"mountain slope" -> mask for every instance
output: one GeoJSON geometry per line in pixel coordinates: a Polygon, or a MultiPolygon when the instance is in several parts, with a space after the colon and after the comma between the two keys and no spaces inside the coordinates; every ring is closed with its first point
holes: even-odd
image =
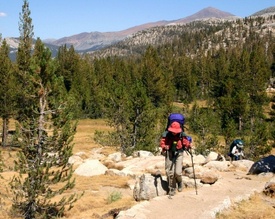
{"type": "Polygon", "coordinates": [[[122,40],[129,35],[139,31],[153,27],[165,25],[169,22],[165,21],[159,21],[136,26],[122,31],[114,32],[98,32],[82,33],[68,37],[61,38],[57,40],[53,41],[51,41],[51,44],[53,44],[57,46],[60,46],[65,44],[69,45],[73,45],[76,50],[81,50],[79,51],[88,50],[98,50],[108,45],[109,45],[113,44],[122,40]]]}
{"type": "Polygon", "coordinates": [[[261,16],[269,14],[274,14],[275,12],[275,5],[274,7],[270,7],[259,11],[251,15],[252,16],[261,16]]]}
{"type": "Polygon", "coordinates": [[[66,37],[50,42],[57,46],[63,45],[65,44],[69,45],[73,45],[76,50],[81,51],[93,51],[98,50],[118,42],[124,39],[128,36],[133,34],[139,31],[145,30],[153,27],[160,26],[164,26],[170,24],[177,24],[188,23],[197,20],[209,18],[216,18],[221,19],[221,18],[225,19],[234,17],[234,15],[230,13],[226,12],[210,7],[208,7],[190,16],[176,20],[170,21],[160,21],[156,22],[148,23],[130,28],[122,31],[114,32],[106,32],[102,33],[98,32],[84,33],[79,34],[68,37],[66,37]]]}

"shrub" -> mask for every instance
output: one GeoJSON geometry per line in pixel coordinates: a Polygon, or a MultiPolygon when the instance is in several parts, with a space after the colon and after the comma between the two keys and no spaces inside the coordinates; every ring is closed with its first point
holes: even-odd
{"type": "Polygon", "coordinates": [[[121,199],[122,197],[122,196],[121,192],[117,191],[113,191],[112,193],[108,195],[107,202],[109,204],[121,199]]]}

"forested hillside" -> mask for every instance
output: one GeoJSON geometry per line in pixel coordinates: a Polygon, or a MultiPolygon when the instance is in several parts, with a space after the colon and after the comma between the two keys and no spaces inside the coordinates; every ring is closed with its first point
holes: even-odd
{"type": "Polygon", "coordinates": [[[213,50],[215,51],[220,48],[228,48],[236,46],[241,46],[250,39],[250,35],[256,35],[259,37],[270,37],[269,35],[275,36],[275,11],[272,7],[269,11],[269,13],[258,16],[248,17],[241,20],[233,16],[231,20],[227,19],[223,19],[211,18],[192,22],[185,24],[178,24],[156,27],[141,31],[114,45],[108,47],[97,52],[92,53],[93,56],[105,57],[108,56],[125,56],[141,54],[148,45],[161,46],[166,44],[174,47],[173,52],[184,53],[187,55],[194,55],[200,50],[204,50],[205,52],[213,50]],[[180,50],[183,47],[185,51],[180,50]],[[270,14],[271,9],[274,11],[270,14]]]}

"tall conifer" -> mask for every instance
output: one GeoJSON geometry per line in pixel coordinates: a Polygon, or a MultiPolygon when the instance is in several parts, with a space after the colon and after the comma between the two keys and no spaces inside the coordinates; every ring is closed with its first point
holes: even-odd
{"type": "Polygon", "coordinates": [[[0,85],[1,83],[0,92],[0,101],[1,105],[0,110],[0,115],[2,119],[3,123],[2,132],[2,146],[6,146],[8,144],[7,140],[8,128],[10,118],[14,115],[15,111],[15,103],[14,105],[15,100],[16,92],[15,94],[16,89],[15,78],[13,72],[14,74],[14,69],[11,61],[9,58],[9,49],[6,40],[3,40],[0,50],[0,85]]]}
{"type": "Polygon", "coordinates": [[[51,58],[51,52],[45,47],[39,38],[36,42],[33,54],[31,57],[30,45],[32,28],[28,1],[24,0],[21,17],[21,26],[20,48],[26,51],[26,57],[23,57],[24,53],[18,52],[18,67],[21,77],[29,81],[21,81],[22,88],[26,89],[21,96],[22,103],[21,107],[28,106],[27,110],[22,109],[20,114],[17,126],[18,144],[21,149],[15,162],[15,170],[19,173],[13,177],[10,184],[13,194],[13,208],[18,214],[26,219],[45,218],[55,218],[63,215],[65,211],[71,208],[73,204],[79,197],[76,193],[66,196],[64,193],[74,187],[74,183],[72,166],[68,165],[68,160],[72,153],[73,146],[72,142],[76,127],[76,123],[72,123],[72,113],[70,110],[70,102],[66,97],[66,92],[62,78],[57,76],[55,70],[55,66],[51,58]],[[28,83],[28,88],[23,87],[24,83],[28,83]]]}

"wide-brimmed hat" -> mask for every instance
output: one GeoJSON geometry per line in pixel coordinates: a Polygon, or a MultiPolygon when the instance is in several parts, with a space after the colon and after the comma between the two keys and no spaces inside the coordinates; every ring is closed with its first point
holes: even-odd
{"type": "Polygon", "coordinates": [[[243,148],[244,144],[242,140],[238,139],[236,139],[235,142],[237,147],[239,148],[243,148]]]}
{"type": "Polygon", "coordinates": [[[182,129],[179,123],[177,122],[172,122],[168,129],[168,131],[175,133],[177,133],[177,134],[182,132],[182,129]]]}

